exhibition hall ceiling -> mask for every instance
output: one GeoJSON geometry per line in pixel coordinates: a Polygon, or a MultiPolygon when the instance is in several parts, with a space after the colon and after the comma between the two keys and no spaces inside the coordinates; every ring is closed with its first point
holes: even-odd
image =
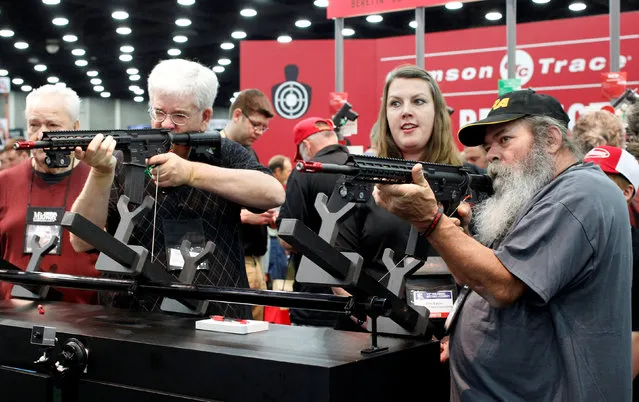
{"type": "MultiPolygon", "coordinates": [[[[119,0],[101,1],[79,0],[0,0],[0,74],[12,78],[12,91],[26,91],[47,83],[64,83],[76,90],[81,97],[94,96],[147,101],[146,78],[151,69],[159,60],[175,57],[193,59],[212,67],[219,73],[220,89],[215,106],[227,108],[234,93],[239,90],[239,47],[241,40],[279,40],[283,42],[310,39],[333,39],[335,22],[326,19],[325,0],[119,0]]],[[[505,0],[484,0],[464,4],[459,8],[453,4],[426,9],[425,30],[430,32],[499,25],[505,25],[505,0]]],[[[608,13],[609,0],[517,0],[517,19],[519,23],[608,13]]],[[[366,39],[414,34],[414,9],[383,14],[375,17],[355,17],[345,19],[345,39],[366,39]]],[[[621,0],[621,12],[639,10],[639,0],[621,0]]]]}

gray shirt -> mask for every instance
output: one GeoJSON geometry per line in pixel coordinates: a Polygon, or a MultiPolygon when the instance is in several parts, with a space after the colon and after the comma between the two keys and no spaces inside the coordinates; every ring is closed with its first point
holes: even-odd
{"type": "Polygon", "coordinates": [[[508,270],[527,285],[527,291],[517,302],[505,308],[494,308],[473,291],[464,305],[450,339],[451,401],[631,401],[631,327],[630,296],[632,271],[630,229],[627,205],[618,187],[590,162],[569,169],[539,191],[525,207],[502,242],[493,251],[508,270]]]}

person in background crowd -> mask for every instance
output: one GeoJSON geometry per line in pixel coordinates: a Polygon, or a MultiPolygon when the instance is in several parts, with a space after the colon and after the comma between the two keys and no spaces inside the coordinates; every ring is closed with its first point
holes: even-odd
{"type": "Polygon", "coordinates": [[[497,99],[486,119],[462,127],[458,135],[460,142],[467,146],[484,145],[489,161],[488,173],[493,179],[494,195],[477,205],[474,213],[475,239],[458,228],[467,226],[472,211],[465,203],[458,209],[462,222],[442,215],[433,192],[421,173],[419,163],[413,169],[414,184],[378,185],[374,193],[375,200],[379,205],[416,226],[444,260],[457,281],[465,286],[457,301],[458,313],[449,317],[451,385],[451,401],[474,401],[500,399],[510,401],[631,401],[631,302],[632,254],[627,208],[622,192],[594,164],[582,162],[582,154],[567,136],[569,117],[555,98],[528,90],[510,92],[497,99]],[[602,337],[614,347],[601,347],[602,337]]]}
{"type": "MultiPolygon", "coordinates": [[[[635,158],[639,160],[639,103],[636,103],[627,110],[626,117],[627,149],[635,158]]],[[[630,219],[632,227],[636,228],[639,227],[639,194],[636,194],[629,206],[630,219]]]]}
{"type": "MultiPolygon", "coordinates": [[[[172,152],[155,155],[147,160],[152,178],[146,180],[145,193],[157,198],[157,216],[144,216],[131,233],[131,242],[155,251],[154,261],[171,272],[177,280],[182,263],[174,257],[185,239],[191,240],[192,250],[204,246],[207,241],[215,243],[214,259],[208,265],[198,267],[193,283],[198,285],[249,288],[244,264],[244,249],[240,232],[240,211],[242,207],[263,210],[279,206],[284,201],[284,191],[280,183],[242,145],[222,137],[219,160],[212,152],[196,153],[186,146],[173,146],[172,152]],[[157,192],[156,187],[171,189],[165,192],[157,192]]],[[[177,133],[206,131],[212,115],[212,107],[217,93],[218,81],[214,71],[200,64],[183,58],[160,61],[149,74],[148,84],[151,124],[153,128],[165,128],[177,133]]],[[[81,194],[73,205],[72,211],[82,215],[100,227],[106,226],[109,232],[113,233],[117,224],[117,202],[122,192],[123,177],[121,151],[114,155],[115,139],[98,134],[84,152],[75,149],[75,156],[92,166],[91,174],[81,194]]],[[[107,302],[117,306],[149,311],[159,311],[161,298],[153,297],[142,298],[117,295],[107,302]]],[[[208,313],[237,318],[252,318],[251,309],[246,305],[209,302],[208,313]]],[[[72,235],[72,241],[76,250],[86,250],[92,247],[82,239],[72,235]]]]}
{"type": "Polygon", "coordinates": [[[291,162],[289,158],[283,155],[274,155],[268,162],[268,167],[271,171],[276,179],[285,187],[292,170],[292,166],[291,162]]]}
{"type": "Polygon", "coordinates": [[[486,169],[488,165],[488,161],[486,157],[486,153],[485,149],[481,146],[474,147],[465,147],[462,153],[462,157],[465,162],[472,164],[482,169],[486,169]]]}
{"type": "MultiPolygon", "coordinates": [[[[268,234],[269,238],[268,249],[268,267],[267,274],[269,287],[273,288],[272,284],[274,280],[285,280],[287,275],[289,261],[288,260],[288,253],[280,243],[277,234],[277,229],[272,227],[268,227],[268,234]]],[[[275,155],[268,161],[268,167],[273,173],[273,175],[282,185],[286,189],[287,182],[292,170],[291,162],[289,158],[283,155],[275,155]]]]}
{"type": "MultiPolygon", "coordinates": [[[[264,93],[257,89],[246,89],[239,93],[229,109],[229,121],[221,133],[229,139],[242,145],[252,154],[259,163],[259,159],[252,146],[268,129],[268,123],[274,115],[272,105],[264,93]]],[[[268,239],[267,228],[270,226],[274,228],[278,210],[274,209],[259,213],[255,213],[245,208],[241,212],[242,225],[241,230],[244,246],[245,266],[250,288],[266,290],[267,286],[262,261],[267,251],[267,243],[268,239]]],[[[264,312],[264,306],[252,306],[253,318],[257,320],[263,320],[264,312]]]]}
{"type": "Polygon", "coordinates": [[[377,155],[377,151],[376,147],[377,139],[379,132],[379,125],[377,121],[376,121],[371,128],[370,135],[369,134],[370,142],[370,147],[363,153],[366,155],[375,156],[377,155]]]}
{"type": "MultiPolygon", "coordinates": [[[[620,188],[628,205],[632,201],[639,187],[639,162],[628,152],[619,148],[605,145],[604,146],[596,147],[589,151],[584,158],[584,162],[592,162],[598,165],[615,184],[620,188]]],[[[633,259],[632,315],[632,377],[634,380],[639,372],[639,292],[634,284],[635,281],[639,282],[639,229],[631,227],[633,259]]]]}
{"type": "MultiPolygon", "coordinates": [[[[72,158],[70,166],[61,168],[50,168],[45,162],[46,155],[42,149],[32,151],[32,158],[27,158],[11,168],[0,172],[0,254],[3,259],[22,269],[26,269],[33,251],[32,239],[35,234],[39,237],[39,247],[45,246],[54,236],[58,238],[58,243],[43,259],[40,265],[42,271],[83,276],[97,277],[100,273],[94,269],[98,254],[77,253],[72,247],[68,231],[62,230],[61,221],[65,211],[69,210],[72,204],[81,191],[90,172],[90,167],[76,159],[72,158]],[[45,215],[56,218],[52,221],[40,218],[45,215]]],[[[78,119],[81,101],[75,91],[70,88],[52,85],[44,85],[30,92],[26,98],[25,116],[29,140],[35,141],[40,139],[43,131],[77,130],[81,126],[78,119]]],[[[59,289],[49,294],[50,298],[79,303],[97,303],[97,293],[93,291],[66,289],[59,289]]],[[[0,299],[9,299],[13,288],[12,284],[0,282],[0,299]]]]}
{"type": "Polygon", "coordinates": [[[18,141],[25,140],[22,138],[10,138],[5,144],[3,150],[0,151],[0,170],[4,170],[16,165],[20,164],[23,160],[29,159],[29,152],[25,150],[17,150],[13,149],[14,144],[18,141]]]}
{"type": "Polygon", "coordinates": [[[573,130],[573,138],[576,143],[584,153],[597,146],[604,145],[611,145],[622,149],[624,145],[624,131],[622,122],[618,117],[606,110],[589,111],[580,116],[575,123],[573,130]]]}
{"type": "MultiPolygon", "coordinates": [[[[322,193],[330,197],[340,174],[307,174],[293,171],[289,178],[286,190],[286,198],[278,218],[278,226],[282,219],[298,219],[315,233],[319,233],[322,221],[314,205],[318,194],[322,193]]],[[[341,164],[345,163],[349,155],[347,147],[338,143],[338,138],[331,120],[319,117],[309,117],[298,122],[293,129],[296,151],[295,160],[314,161],[326,163],[341,164]]],[[[334,327],[341,324],[337,322],[339,314],[309,310],[290,308],[290,315],[291,323],[299,325],[305,325],[334,327]]],[[[293,291],[327,294],[347,295],[344,289],[302,284],[296,281],[293,284],[293,291]]],[[[303,255],[294,251],[285,241],[280,242],[292,252],[292,260],[293,268],[296,274],[303,255]]]]}

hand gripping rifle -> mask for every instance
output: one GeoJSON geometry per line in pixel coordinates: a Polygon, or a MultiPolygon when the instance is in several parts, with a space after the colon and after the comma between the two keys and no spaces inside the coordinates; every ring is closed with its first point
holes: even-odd
{"type": "Polygon", "coordinates": [[[144,194],[144,174],[147,167],[145,160],[155,155],[168,152],[172,144],[190,146],[195,148],[195,152],[212,152],[219,159],[221,141],[219,132],[212,132],[202,133],[198,132],[173,134],[169,129],[136,129],[134,130],[81,130],[44,132],[41,141],[18,141],[14,146],[15,150],[43,149],[46,155],[45,162],[50,168],[61,168],[69,166],[71,162],[71,154],[77,146],[85,150],[96,134],[111,135],[116,141],[116,148],[123,152],[125,175],[124,193],[129,196],[130,201],[138,205],[142,203],[144,194]]]}
{"type": "Polygon", "coordinates": [[[454,213],[459,203],[469,196],[474,204],[493,194],[492,181],[488,175],[471,173],[466,167],[452,165],[358,155],[350,155],[344,165],[330,164],[308,161],[299,161],[296,165],[296,171],[312,173],[319,172],[345,175],[344,179],[339,181],[339,195],[347,202],[365,202],[369,199],[372,192],[371,183],[391,184],[412,183],[412,168],[417,163],[422,163],[423,172],[438,201],[442,203],[445,213],[449,216],[454,213]]]}

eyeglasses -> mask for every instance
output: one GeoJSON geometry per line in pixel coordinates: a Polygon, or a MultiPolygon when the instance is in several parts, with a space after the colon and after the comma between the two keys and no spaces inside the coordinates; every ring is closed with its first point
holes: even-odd
{"type": "Polygon", "coordinates": [[[171,114],[158,109],[151,108],[149,110],[151,118],[155,121],[161,123],[168,117],[170,117],[171,121],[177,126],[185,125],[190,117],[189,115],[181,113],[175,113],[171,114]]]}
{"type": "Polygon", "coordinates": [[[263,124],[259,122],[257,122],[252,119],[244,112],[242,112],[252,126],[255,131],[256,132],[262,134],[268,130],[269,128],[268,126],[263,124]]]}

